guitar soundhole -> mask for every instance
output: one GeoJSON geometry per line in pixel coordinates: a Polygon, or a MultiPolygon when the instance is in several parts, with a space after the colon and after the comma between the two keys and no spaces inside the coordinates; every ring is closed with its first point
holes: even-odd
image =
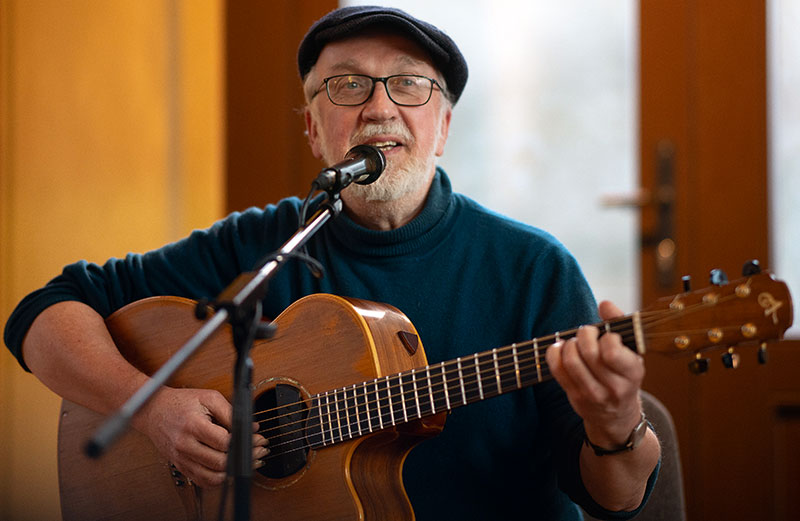
{"type": "Polygon", "coordinates": [[[285,478],[301,470],[306,464],[309,447],[305,435],[304,422],[307,415],[307,408],[298,389],[290,385],[278,384],[259,395],[255,400],[254,407],[255,417],[260,425],[259,431],[269,440],[268,448],[270,452],[264,459],[265,464],[257,471],[264,476],[273,479],[285,478]]]}

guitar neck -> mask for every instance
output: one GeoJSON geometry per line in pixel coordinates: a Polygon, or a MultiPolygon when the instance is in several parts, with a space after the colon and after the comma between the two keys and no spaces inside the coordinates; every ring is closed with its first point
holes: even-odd
{"type": "MultiPolygon", "coordinates": [[[[309,446],[316,448],[324,447],[411,421],[420,419],[540,383],[552,378],[545,359],[545,350],[554,343],[574,337],[577,329],[478,353],[321,393],[312,397],[306,424],[306,435],[309,446]]],[[[595,325],[602,331],[621,333],[624,344],[635,351],[643,352],[644,348],[638,325],[638,313],[615,320],[595,325]]]]}

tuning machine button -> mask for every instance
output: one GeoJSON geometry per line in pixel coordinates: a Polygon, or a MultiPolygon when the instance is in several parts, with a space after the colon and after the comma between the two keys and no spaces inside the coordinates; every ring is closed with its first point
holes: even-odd
{"type": "Polygon", "coordinates": [[[683,276],[681,280],[682,280],[683,290],[687,293],[691,291],[691,276],[687,275],[683,276]]]}
{"type": "Polygon", "coordinates": [[[701,357],[701,355],[697,352],[695,360],[689,363],[689,367],[690,371],[694,374],[702,374],[707,372],[709,367],[709,359],[701,357]]]}
{"type": "Polygon", "coordinates": [[[758,350],[758,360],[759,364],[763,365],[767,363],[768,359],[767,344],[762,342],[758,350]]]}
{"type": "Polygon", "coordinates": [[[761,273],[761,269],[759,261],[754,259],[745,263],[742,270],[742,275],[746,277],[748,276],[755,275],[761,273]]]}
{"type": "Polygon", "coordinates": [[[722,355],[722,362],[724,366],[729,369],[734,369],[738,368],[740,361],[740,355],[737,353],[735,353],[733,348],[729,348],[727,352],[722,355]]]}
{"type": "Polygon", "coordinates": [[[721,286],[726,285],[729,281],[727,275],[723,270],[719,269],[713,269],[710,273],[710,283],[714,285],[721,286]]]}

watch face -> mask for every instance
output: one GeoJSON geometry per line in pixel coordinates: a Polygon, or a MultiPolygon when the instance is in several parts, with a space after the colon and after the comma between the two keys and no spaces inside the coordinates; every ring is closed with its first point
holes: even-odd
{"type": "Polygon", "coordinates": [[[643,439],[646,433],[648,427],[648,423],[643,417],[642,420],[635,428],[631,435],[630,446],[631,448],[635,448],[643,439]]]}

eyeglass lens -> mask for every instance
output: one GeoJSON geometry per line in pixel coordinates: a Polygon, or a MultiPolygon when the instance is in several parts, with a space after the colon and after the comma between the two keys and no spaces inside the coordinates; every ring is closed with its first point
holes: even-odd
{"type": "MultiPolygon", "coordinates": [[[[411,75],[395,75],[382,80],[386,87],[388,95],[393,102],[402,105],[423,105],[429,100],[432,90],[432,81],[426,77],[411,75]]],[[[333,76],[327,80],[327,93],[333,103],[343,105],[358,105],[365,102],[373,91],[373,81],[381,81],[381,79],[374,80],[370,76],[356,75],[333,76]]]]}

